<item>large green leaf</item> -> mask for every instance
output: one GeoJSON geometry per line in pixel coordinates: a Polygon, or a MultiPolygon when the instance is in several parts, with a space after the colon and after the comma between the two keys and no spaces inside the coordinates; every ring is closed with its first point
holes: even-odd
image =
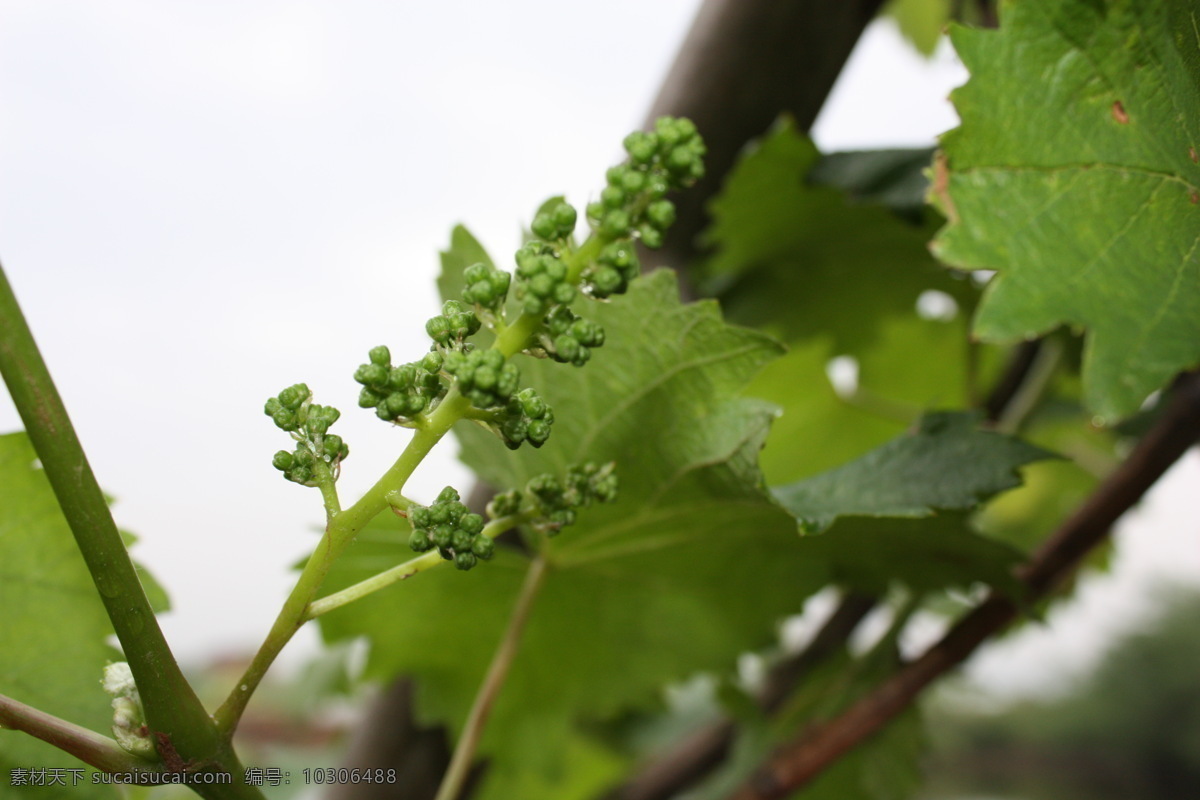
{"type": "Polygon", "coordinates": [[[952,40],[973,77],[952,96],[963,123],[943,139],[944,159],[935,191],[950,223],[938,240],[937,251],[948,263],[965,268],[998,270],[985,295],[974,324],[977,335],[999,341],[1036,336],[1063,324],[1086,326],[1089,331],[1083,371],[1088,405],[1107,421],[1128,415],[1175,374],[1200,362],[1200,107],[1200,40],[1195,5],[1167,0],[1027,0],[1006,5],[1000,32],[955,29],[952,40]]]}
{"type": "Polygon", "coordinates": [[[895,436],[926,407],[962,406],[968,400],[968,351],[966,319],[975,297],[974,287],[943,269],[927,252],[926,242],[933,228],[905,223],[889,207],[850,203],[841,189],[860,201],[892,199],[897,178],[910,183],[913,153],[847,154],[822,160],[810,141],[784,123],[741,159],[712,208],[715,221],[705,238],[716,250],[707,268],[730,321],[762,328],[783,337],[792,352],[769,365],[746,391],[776,404],[783,410],[763,454],[763,470],[772,484],[797,480],[842,463],[895,436]],[[839,398],[826,377],[826,364],[835,356],[851,356],[859,363],[858,395],[839,398]],[[922,319],[916,312],[918,300],[928,291],[951,297],[960,311],[950,319],[922,319]]]}
{"type": "Polygon", "coordinates": [[[1015,591],[1010,571],[1021,555],[1006,543],[980,536],[972,530],[965,514],[986,499],[1020,484],[1017,468],[1031,462],[1053,457],[1050,453],[1016,439],[976,429],[974,415],[959,413],[927,414],[915,430],[838,469],[778,489],[775,496],[799,521],[803,529],[820,535],[805,538],[815,557],[828,560],[839,579],[863,589],[880,592],[896,579],[916,589],[931,590],[983,581],[1015,591]]]}
{"type": "MultiPolygon", "coordinates": [[[[627,295],[579,308],[606,328],[608,340],[584,369],[522,358],[523,381],[540,390],[556,410],[555,431],[544,448],[508,451],[491,433],[467,424],[459,432],[466,462],[493,486],[515,486],[542,472],[562,472],[571,462],[615,460],[622,485],[618,502],[581,513],[579,523],[552,540],[551,565],[483,744],[483,752],[494,756],[486,797],[518,797],[532,779],[544,788],[537,796],[583,797],[593,788],[569,783],[568,743],[580,741],[573,724],[658,702],[661,686],[702,670],[730,670],[740,653],[772,642],[776,620],[794,611],[827,579],[824,566],[803,556],[793,520],[766,497],[755,460],[775,411],[762,402],[736,396],[749,377],[780,350],[764,335],[726,325],[713,302],[681,305],[672,274],[660,271],[635,281],[627,295]]],[[[368,670],[374,675],[416,674],[424,713],[459,726],[502,631],[529,560],[523,553],[504,547],[499,557],[466,575],[445,567],[422,575],[323,619],[323,632],[331,640],[366,634],[373,641],[368,670]]],[[[373,528],[334,570],[332,585],[345,585],[406,558],[402,534],[373,528]]],[[[592,755],[585,760],[594,765],[614,762],[592,755]]]]}
{"type": "MultiPolygon", "coordinates": [[[[729,320],[766,329],[788,343],[819,334],[831,336],[835,355],[860,350],[879,340],[882,321],[895,314],[912,315],[923,292],[935,290],[952,296],[961,307],[971,307],[974,292],[967,282],[953,278],[929,255],[926,243],[934,228],[909,225],[880,205],[850,205],[840,190],[812,184],[810,173],[820,164],[820,155],[812,142],[784,122],[741,160],[711,207],[714,222],[705,234],[705,242],[716,249],[706,266],[729,320]]],[[[817,175],[833,182],[840,178],[826,166],[817,175]]]]}
{"type": "Polygon", "coordinates": [[[767,366],[746,390],[749,395],[762,398],[779,406],[783,412],[773,426],[761,456],[761,466],[770,485],[789,483],[838,466],[887,441],[904,430],[905,422],[878,416],[851,405],[835,392],[826,375],[826,365],[831,357],[828,340],[822,338],[793,344],[786,355],[767,366]]]}
{"type": "MultiPolygon", "coordinates": [[[[24,432],[0,436],[0,610],[0,693],[91,729],[108,735],[112,719],[111,700],[99,686],[105,664],[121,657],[105,640],[114,633],[99,597],[43,471],[36,465],[36,456],[24,432]]],[[[76,773],[63,773],[66,786],[10,786],[12,768],[83,768],[78,760],[21,732],[4,731],[0,733],[0,780],[3,796],[71,799],[116,797],[113,788],[91,784],[88,774],[78,786],[72,785],[76,773]]]]}

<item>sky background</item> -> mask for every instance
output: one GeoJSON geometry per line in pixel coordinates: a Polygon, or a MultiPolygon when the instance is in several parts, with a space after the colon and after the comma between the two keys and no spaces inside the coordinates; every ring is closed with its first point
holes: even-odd
{"type": "MultiPolygon", "coordinates": [[[[162,620],[169,639],[185,661],[251,650],[265,632],[292,582],[287,568],[311,549],[322,517],[318,494],[281,480],[269,457],[289,441],[260,413],[265,398],[299,380],[345,413],[336,430],[352,445],[340,485],[343,497],[355,497],[392,461],[407,435],[357,410],[352,372],[376,343],[413,357],[427,348],[422,323],[437,310],[433,280],[452,225],[465,222],[498,259],[517,248],[521,223],[551,194],[585,204],[601,186],[605,169],[620,158],[619,142],[641,122],[698,5],[698,0],[473,3],[64,1],[0,0],[0,255],[103,485],[115,496],[118,523],[143,537],[134,554],[169,588],[175,609],[162,620]]],[[[972,669],[986,685],[1011,692],[1033,691],[1066,679],[1145,609],[1148,589],[1164,581],[1200,577],[1196,516],[1182,510],[1200,475],[1195,452],[1121,531],[1121,554],[1112,575],[1085,585],[1080,600],[1052,616],[1051,624],[999,645],[972,669]]],[[[812,133],[822,150],[927,145],[957,121],[945,97],[966,75],[947,46],[931,61],[916,56],[887,21],[870,27],[812,133]]],[[[431,499],[444,484],[470,485],[448,442],[420,468],[407,494],[431,499]]],[[[291,663],[317,646],[308,630],[284,654],[291,663]]],[[[0,431],[20,427],[7,396],[0,400],[0,431]]]]}

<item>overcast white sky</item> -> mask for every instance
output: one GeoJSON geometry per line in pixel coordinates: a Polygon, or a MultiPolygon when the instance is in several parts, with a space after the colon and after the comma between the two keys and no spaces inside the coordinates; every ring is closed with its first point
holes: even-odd
{"type": "MultiPolygon", "coordinates": [[[[170,589],[175,609],[163,626],[184,659],[254,648],[291,583],[287,568],[313,545],[320,514],[318,493],[284,482],[268,462],[287,441],[260,413],[265,397],[300,379],[346,413],[337,426],[354,451],[343,472],[342,496],[355,497],[394,457],[406,436],[357,411],[351,374],[370,346],[387,342],[397,354],[423,351],[423,321],[436,310],[433,277],[452,224],[464,222],[500,257],[517,247],[519,226],[545,197],[562,192],[581,203],[598,189],[625,133],[638,125],[687,28],[698,0],[470,3],[304,2],[0,1],[0,254],[103,485],[118,498],[117,521],[143,537],[135,553],[170,589]]],[[[923,62],[885,22],[871,27],[813,134],[824,150],[929,143],[956,120],[944,97],[965,75],[950,53],[923,62]]],[[[414,496],[432,496],[444,484],[470,482],[447,444],[414,478],[414,496]]],[[[1166,563],[1200,576],[1200,550],[1175,538],[1153,550],[1137,581],[1166,563]]],[[[7,397],[0,404],[0,430],[20,426],[7,397]]]]}

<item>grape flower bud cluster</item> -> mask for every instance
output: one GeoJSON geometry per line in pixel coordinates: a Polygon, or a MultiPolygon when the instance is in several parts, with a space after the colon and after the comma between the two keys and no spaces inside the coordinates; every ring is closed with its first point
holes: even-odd
{"type": "Polygon", "coordinates": [[[341,461],[348,457],[349,449],[340,436],[328,433],[329,427],[339,419],[340,413],[336,408],[311,403],[312,394],[306,384],[300,383],[287,388],[266,402],[264,411],[280,429],[290,433],[297,443],[294,451],[280,450],[273,456],[273,464],[290,481],[309,486],[317,486],[315,471],[318,464],[326,465],[335,479],[341,461]]]}
{"type": "Polygon", "coordinates": [[[551,474],[542,474],[530,479],[523,490],[512,490],[495,495],[487,507],[487,512],[493,519],[517,516],[526,519],[533,528],[553,537],[563,528],[574,523],[578,510],[596,503],[607,503],[616,499],[618,486],[614,463],[610,462],[601,466],[591,463],[570,467],[562,480],[551,474]]]}
{"type": "Polygon", "coordinates": [[[482,515],[469,512],[460,499],[458,492],[451,487],[445,487],[431,506],[411,506],[407,512],[412,528],[409,544],[414,551],[423,553],[436,548],[444,559],[453,561],[459,570],[468,570],[474,567],[479,560],[490,560],[494,553],[494,543],[489,537],[480,535],[485,525],[482,515]]]}
{"type": "Polygon", "coordinates": [[[665,232],[675,220],[675,206],[665,196],[669,191],[690,185],[703,176],[704,145],[691,120],[664,117],[657,120],[654,132],[635,132],[626,137],[624,145],[629,157],[626,163],[611,168],[607,174],[607,184],[599,199],[586,207],[588,222],[606,243],[596,262],[583,272],[583,287],[592,297],[603,298],[624,292],[639,270],[632,240],[637,239],[645,246],[654,249],[663,245],[665,232]]]}
{"type": "Polygon", "coordinates": [[[355,372],[354,379],[363,386],[359,396],[359,407],[374,408],[379,419],[411,425],[418,416],[434,406],[444,396],[446,388],[440,375],[443,359],[440,353],[432,351],[418,361],[392,367],[390,351],[386,346],[378,346],[369,351],[369,363],[361,365],[355,372]]]}
{"type": "MultiPolygon", "coordinates": [[[[392,424],[422,429],[450,396],[456,401],[446,423],[465,417],[491,428],[511,450],[527,442],[537,448],[547,442],[556,416],[545,400],[534,388],[522,388],[520,369],[509,359],[517,351],[582,368],[605,342],[604,327],[580,313],[580,297],[602,301],[625,292],[640,270],[635,244],[658,248],[677,213],[667,194],[702,178],[705,147],[689,119],[661,118],[652,131],[631,133],[623,142],[628,159],[607,171],[606,186],[584,214],[591,233],[580,246],[574,239],[579,213],[561,197],[545,202],[530,224],[531,238],[515,254],[515,270],[511,274],[485,262],[466,267],[461,300],[448,300],[424,328],[432,341],[429,352],[416,361],[394,365],[387,346],[374,347],[353,375],[361,387],[358,403],[392,424]],[[485,348],[475,336],[486,326],[495,335],[494,345],[485,348]]],[[[539,475],[522,488],[497,495],[487,509],[493,518],[510,517],[550,536],[574,522],[578,509],[615,498],[617,484],[613,465],[572,467],[563,478],[539,475]]],[[[290,481],[317,486],[324,466],[333,477],[349,450],[339,436],[327,433],[340,414],[334,408],[313,404],[307,385],[297,383],[266,402],[266,413],[298,442],[294,451],[278,451],[273,463],[290,481]]],[[[448,486],[430,507],[410,506],[411,546],[420,553],[435,549],[465,571],[493,555],[492,539],[482,535],[483,517],[467,512],[457,493],[448,486]]]]}

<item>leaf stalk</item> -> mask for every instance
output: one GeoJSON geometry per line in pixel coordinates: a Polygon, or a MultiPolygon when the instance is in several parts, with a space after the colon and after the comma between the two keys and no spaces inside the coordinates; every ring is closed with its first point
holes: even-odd
{"type": "Polygon", "coordinates": [[[540,555],[531,562],[508,624],[474,700],[445,776],[434,800],[457,800],[470,771],[470,767],[491,710],[508,674],[519,647],[519,641],[527,623],[536,597],[543,583],[547,566],[545,559],[540,555]]]}

